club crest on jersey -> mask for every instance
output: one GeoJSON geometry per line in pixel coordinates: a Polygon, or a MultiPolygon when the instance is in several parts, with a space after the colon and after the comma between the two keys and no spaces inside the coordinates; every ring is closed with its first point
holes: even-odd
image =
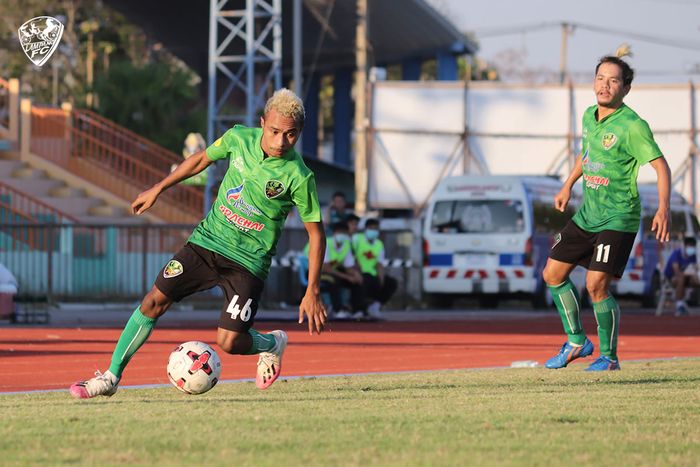
{"type": "Polygon", "coordinates": [[[265,188],[265,194],[268,199],[272,199],[278,197],[283,193],[285,189],[284,185],[280,181],[276,180],[267,180],[265,188]]]}
{"type": "Polygon", "coordinates": [[[163,274],[164,278],[171,278],[179,275],[183,273],[184,269],[182,265],[179,261],[175,260],[171,260],[164,269],[163,274]]]}
{"type": "Polygon", "coordinates": [[[236,187],[229,189],[226,194],[227,201],[230,203],[233,203],[239,199],[244,188],[244,183],[242,183],[242,184],[236,187]]]}
{"type": "Polygon", "coordinates": [[[602,140],[602,145],[605,150],[608,150],[616,143],[617,139],[616,135],[612,133],[607,133],[603,135],[602,140]]]}

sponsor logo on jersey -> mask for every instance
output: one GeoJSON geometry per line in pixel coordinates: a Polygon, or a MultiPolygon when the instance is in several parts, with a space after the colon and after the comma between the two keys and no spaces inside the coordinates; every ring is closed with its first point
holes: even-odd
{"type": "Polygon", "coordinates": [[[232,159],[232,164],[241,174],[244,170],[244,166],[242,158],[239,156],[232,159]]]}
{"type": "Polygon", "coordinates": [[[230,205],[238,210],[244,214],[249,216],[258,215],[262,214],[256,207],[246,202],[242,195],[244,184],[242,184],[237,187],[231,189],[227,191],[227,200],[230,205]]]}
{"type": "Polygon", "coordinates": [[[163,277],[167,279],[177,276],[183,273],[184,269],[182,265],[179,261],[175,260],[170,260],[164,269],[163,273],[163,277]]]}
{"type": "Polygon", "coordinates": [[[279,196],[283,193],[285,189],[284,185],[280,181],[276,180],[267,180],[265,187],[265,194],[268,199],[273,199],[279,196]]]}
{"type": "Polygon", "coordinates": [[[216,147],[217,147],[221,146],[222,142],[222,138],[218,138],[214,143],[213,145],[216,147]]]}
{"type": "Polygon", "coordinates": [[[595,173],[599,171],[605,167],[605,164],[600,162],[594,162],[590,160],[589,153],[589,147],[587,144],[586,150],[582,156],[582,163],[584,170],[588,172],[595,173]]]}
{"type": "Polygon", "coordinates": [[[219,205],[219,210],[224,216],[228,222],[234,225],[241,230],[247,232],[251,230],[258,231],[258,232],[262,231],[265,227],[264,223],[254,221],[242,216],[223,205],[219,205]]]}
{"type": "Polygon", "coordinates": [[[243,197],[242,197],[229,204],[244,214],[250,216],[259,215],[263,214],[256,207],[247,203],[243,197]]]}
{"type": "Polygon", "coordinates": [[[226,197],[228,202],[232,204],[237,200],[239,199],[244,188],[244,183],[242,183],[242,184],[236,187],[232,188],[227,191],[226,197]]]}
{"type": "Polygon", "coordinates": [[[602,140],[602,145],[606,151],[607,150],[608,150],[616,143],[617,139],[616,135],[612,133],[607,133],[603,135],[602,140]]]}
{"type": "Polygon", "coordinates": [[[583,173],[583,177],[586,183],[586,188],[591,188],[597,190],[601,186],[609,186],[609,178],[595,175],[590,175],[583,173]]]}

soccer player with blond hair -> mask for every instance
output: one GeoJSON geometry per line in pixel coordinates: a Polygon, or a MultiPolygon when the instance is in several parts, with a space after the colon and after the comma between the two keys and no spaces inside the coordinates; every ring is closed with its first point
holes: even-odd
{"type": "Polygon", "coordinates": [[[122,374],[130,359],[149,337],[158,319],[173,304],[192,294],[218,285],[223,290],[225,298],[218,323],[217,344],[224,351],[231,354],[258,355],[256,386],[262,390],[268,387],[279,377],[283,353],[287,344],[287,335],[283,330],[261,333],[252,328],[266,277],[288,214],[293,207],[297,208],[309,236],[309,266],[308,287],[299,307],[299,324],[307,318],[309,332],[322,332],[326,322],[326,311],[320,297],[320,272],[326,247],[314,175],[294,148],[303,127],[305,114],[302,100],[288,89],[279,89],[267,101],[258,129],[236,125],[207,148],[189,157],[159,183],[139,194],[132,204],[133,212],[138,215],[150,208],[164,190],[201,172],[217,160],[228,159],[228,167],[210,211],[194,230],[186,243],[161,270],[153,286],[129,319],[115,347],[109,368],[105,373],[97,372],[95,377],[72,385],[69,392],[78,399],[113,395],[117,390],[122,374]]]}

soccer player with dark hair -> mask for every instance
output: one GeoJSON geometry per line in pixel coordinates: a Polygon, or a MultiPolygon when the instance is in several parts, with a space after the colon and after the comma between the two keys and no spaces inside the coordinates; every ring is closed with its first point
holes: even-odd
{"type": "Polygon", "coordinates": [[[110,396],[116,392],[124,369],[136,351],[146,342],[158,319],[171,305],[196,292],[219,286],[223,289],[225,300],[218,323],[217,343],[222,350],[231,354],[258,354],[256,385],[261,389],[269,387],[280,374],[282,356],[287,344],[286,332],[278,330],[263,334],[252,328],[263,286],[282,230],[289,211],[296,206],[309,236],[309,265],[308,286],[299,308],[299,324],[306,316],[310,333],[323,331],[326,320],[326,312],[320,297],[320,274],[325,248],[325,241],[314,175],[294,148],[304,124],[304,108],[301,99],[288,89],[280,89],[267,101],[259,128],[233,127],[206,149],[188,158],[160,182],[139,195],[132,204],[133,212],[138,215],[150,208],[164,190],[201,172],[217,160],[228,159],[228,167],[211,210],[194,230],[185,245],[160,272],[153,286],[129,319],[116,345],[109,370],[90,379],[73,384],[69,391],[76,398],[91,398],[99,395],[110,396]]]}
{"type": "Polygon", "coordinates": [[[658,241],[667,242],[669,238],[670,169],[655,141],[648,124],[622,101],[629,92],[634,74],[630,66],[619,57],[607,56],[602,58],[596,67],[594,87],[597,103],[586,110],[583,117],[582,153],[554,201],[555,208],[564,211],[570,199],[572,189],[578,178],[583,177],[583,203],[572,219],[556,237],[543,273],[543,277],[551,292],[568,338],[557,355],[546,362],[546,368],[562,368],[575,359],[591,355],[594,349],[583,328],[580,317],[580,302],[577,290],[569,278],[570,273],[577,264],[587,268],[586,288],[591,299],[598,326],[600,357],[588,367],[589,372],[620,369],[617,352],[620,317],[620,308],[608,289],[612,278],[622,276],[641,220],[641,204],[637,189],[638,168],[648,162],[656,172],[659,204],[651,225],[658,241]]]}

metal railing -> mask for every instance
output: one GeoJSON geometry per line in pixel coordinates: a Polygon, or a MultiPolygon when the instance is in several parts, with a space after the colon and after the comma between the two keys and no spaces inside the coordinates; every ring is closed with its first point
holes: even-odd
{"type": "Polygon", "coordinates": [[[0,262],[14,274],[19,284],[19,295],[32,298],[48,297],[52,300],[91,300],[140,298],[149,290],[157,273],[172,256],[186,241],[192,229],[193,225],[127,225],[123,226],[50,224],[5,223],[0,225],[0,262]]]}
{"type": "MultiPolygon", "coordinates": [[[[177,155],[89,111],[79,110],[67,113],[63,109],[31,107],[31,150],[35,154],[130,202],[139,193],[161,180],[170,171],[171,165],[183,161],[177,155]]],[[[194,221],[201,216],[203,204],[203,190],[191,186],[177,185],[162,194],[161,203],[153,207],[153,214],[171,222],[194,221]]]]}
{"type": "MultiPolygon", "coordinates": [[[[20,222],[0,223],[0,262],[14,274],[19,284],[19,296],[30,299],[48,299],[52,301],[131,301],[141,299],[150,288],[161,269],[187,240],[194,225],[125,225],[33,224],[20,222]]],[[[286,228],[280,238],[277,254],[267,280],[262,300],[266,306],[278,306],[284,303],[298,303],[303,293],[295,259],[306,243],[307,237],[304,228],[286,228]]],[[[416,287],[415,270],[390,268],[390,273],[401,279],[398,300],[403,303],[416,287]]],[[[386,232],[384,236],[389,258],[407,258],[408,249],[397,239],[406,232],[386,232]]],[[[213,290],[209,296],[217,302],[224,299],[213,290]]]]}

